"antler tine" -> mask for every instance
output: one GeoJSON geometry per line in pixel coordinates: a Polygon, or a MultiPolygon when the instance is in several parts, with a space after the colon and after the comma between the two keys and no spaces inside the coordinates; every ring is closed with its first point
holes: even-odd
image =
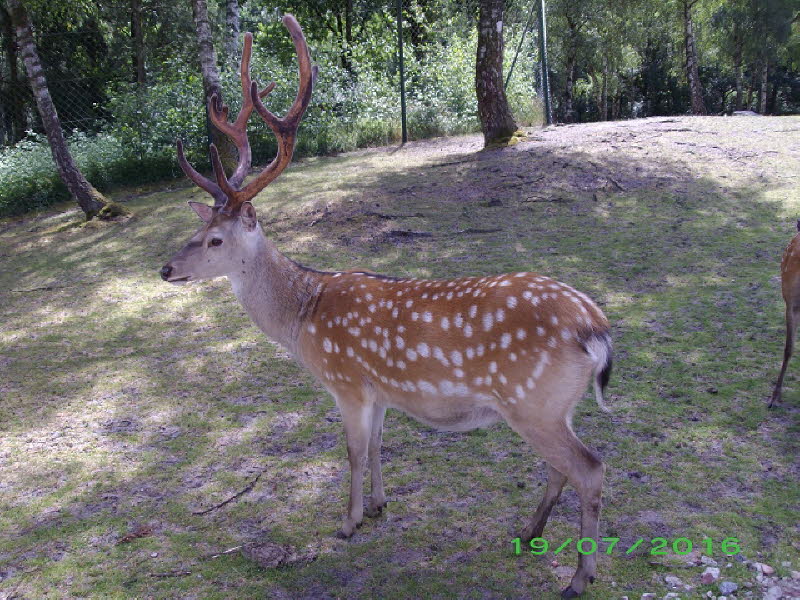
{"type": "Polygon", "coordinates": [[[193,168],[186,158],[184,153],[182,140],[178,139],[176,141],[178,160],[179,164],[185,175],[199,187],[214,197],[216,205],[223,205],[227,199],[224,193],[220,187],[212,181],[202,175],[193,168]]]}
{"type": "MultiPolygon", "coordinates": [[[[273,161],[246,186],[234,196],[230,196],[225,209],[232,210],[254,197],[280,174],[291,161],[299,123],[309,104],[317,71],[316,66],[312,67],[309,50],[301,28],[294,16],[288,14],[283,17],[283,22],[292,37],[297,55],[299,74],[299,86],[295,100],[286,115],[282,118],[277,117],[263,105],[259,98],[267,94],[258,92],[256,84],[251,82],[250,97],[255,109],[273,131],[278,141],[278,152],[273,161]]],[[[271,84],[264,89],[270,91],[275,84],[271,84]]]]}
{"type": "MultiPolygon", "coordinates": [[[[213,171],[217,181],[218,186],[228,199],[229,198],[234,197],[238,191],[232,186],[230,181],[226,178],[223,166],[216,145],[212,143],[209,147],[209,151],[211,159],[213,171]]],[[[222,209],[226,211],[227,205],[227,201],[222,209]]]]}

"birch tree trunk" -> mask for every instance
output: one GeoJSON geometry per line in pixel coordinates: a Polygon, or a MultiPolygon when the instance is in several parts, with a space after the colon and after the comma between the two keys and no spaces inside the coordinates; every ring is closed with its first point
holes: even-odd
{"type": "Polygon", "coordinates": [[[503,22],[505,6],[505,0],[481,0],[478,27],[478,36],[476,70],[476,91],[479,116],[486,146],[493,143],[505,143],[512,137],[517,127],[508,105],[502,74],[503,58],[503,22]]]}
{"type": "MultiPolygon", "coordinates": [[[[194,18],[204,92],[205,107],[215,93],[221,98],[221,86],[216,54],[213,45],[211,29],[208,16],[207,2],[203,0],[192,0],[193,18],[194,18]]],[[[235,148],[228,138],[212,124],[207,116],[207,123],[212,143],[216,145],[223,165],[227,173],[232,171],[236,164],[235,148]]]]}
{"type": "Polygon", "coordinates": [[[231,66],[236,71],[240,58],[239,42],[240,32],[240,19],[239,4],[238,0],[226,0],[226,25],[224,50],[225,54],[224,64],[231,66]]]}
{"type": "Polygon", "coordinates": [[[685,39],[686,61],[686,70],[690,93],[692,113],[696,115],[703,115],[707,114],[706,108],[704,103],[702,85],[699,76],[698,59],[691,11],[697,0],[683,0],[682,6],[683,10],[683,15],[685,39]]]}
{"type": "Polygon", "coordinates": [[[69,192],[79,205],[86,215],[87,221],[97,215],[107,204],[106,199],[87,181],[75,163],[66,143],[56,109],[51,98],[35,43],[29,18],[21,0],[6,0],[22,54],[31,87],[54,160],[61,178],[69,192]]]}
{"type": "Polygon", "coordinates": [[[759,103],[759,108],[758,112],[763,115],[767,113],[767,99],[768,77],[768,62],[766,58],[764,58],[761,65],[761,81],[759,103]]]}

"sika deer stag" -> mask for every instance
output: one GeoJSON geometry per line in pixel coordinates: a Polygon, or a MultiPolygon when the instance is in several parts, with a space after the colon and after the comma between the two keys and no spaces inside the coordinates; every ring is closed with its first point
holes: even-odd
{"type": "MultiPolygon", "coordinates": [[[[372,492],[365,513],[377,517],[386,503],[380,465],[382,426],[387,407],[399,409],[428,425],[444,430],[465,431],[504,420],[548,462],[548,482],[544,497],[521,537],[539,537],[566,481],[575,487],[581,500],[581,536],[597,539],[604,465],[575,435],[570,425],[573,411],[593,376],[597,402],[604,408],[602,392],[611,372],[611,344],[608,321],[596,304],[582,293],[552,279],[531,272],[438,281],[390,277],[357,271],[322,272],[301,266],[285,256],[264,235],[250,201],[290,163],[298,124],[309,102],[315,73],[300,27],[289,14],[283,19],[292,36],[298,56],[300,84],[296,100],[284,118],[275,117],[260,101],[274,86],[259,92],[248,76],[252,37],[246,34],[241,69],[244,104],[234,124],[226,122],[228,109],[214,96],[207,107],[211,120],[235,142],[239,152],[239,165],[228,180],[213,144],[210,149],[216,182],[206,179],[189,166],[178,142],[178,158],[186,175],[215,198],[214,206],[189,203],[205,224],[161,270],[162,279],[177,284],[227,275],[235,294],[257,325],[272,339],[282,344],[321,381],[333,396],[343,417],[351,474],[349,504],[339,536],[350,537],[363,520],[363,469],[368,461],[372,492]],[[254,108],[272,129],[280,142],[277,158],[244,186],[251,158],[245,123],[254,108]]],[[[580,595],[596,575],[596,555],[579,555],[579,565],[563,597],[580,595]]]]}
{"type": "Polygon", "coordinates": [[[783,380],[790,359],[793,353],[796,331],[800,314],[800,219],[797,223],[798,232],[785,249],[781,264],[781,274],[782,294],[785,304],[786,337],[782,367],[769,404],[769,408],[780,402],[781,398],[783,380]]]}

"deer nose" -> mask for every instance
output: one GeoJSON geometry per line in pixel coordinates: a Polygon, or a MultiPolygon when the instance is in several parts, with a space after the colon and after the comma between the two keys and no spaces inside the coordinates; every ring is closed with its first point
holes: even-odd
{"type": "Polygon", "coordinates": [[[171,265],[167,264],[168,265],[163,266],[160,271],[161,277],[164,281],[168,281],[173,269],[171,265]]]}

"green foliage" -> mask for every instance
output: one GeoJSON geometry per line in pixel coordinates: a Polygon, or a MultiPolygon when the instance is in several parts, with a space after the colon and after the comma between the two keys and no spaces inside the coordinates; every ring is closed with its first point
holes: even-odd
{"type": "MultiPolygon", "coordinates": [[[[0,217],[43,208],[56,202],[68,200],[70,196],[54,165],[49,145],[44,135],[29,132],[26,138],[13,147],[0,149],[0,217]]],[[[178,171],[173,156],[169,158],[162,153],[155,153],[141,157],[131,155],[121,140],[108,133],[89,135],[75,131],[68,139],[70,150],[81,171],[94,186],[102,192],[115,186],[159,180],[176,175],[178,171]]]]}

